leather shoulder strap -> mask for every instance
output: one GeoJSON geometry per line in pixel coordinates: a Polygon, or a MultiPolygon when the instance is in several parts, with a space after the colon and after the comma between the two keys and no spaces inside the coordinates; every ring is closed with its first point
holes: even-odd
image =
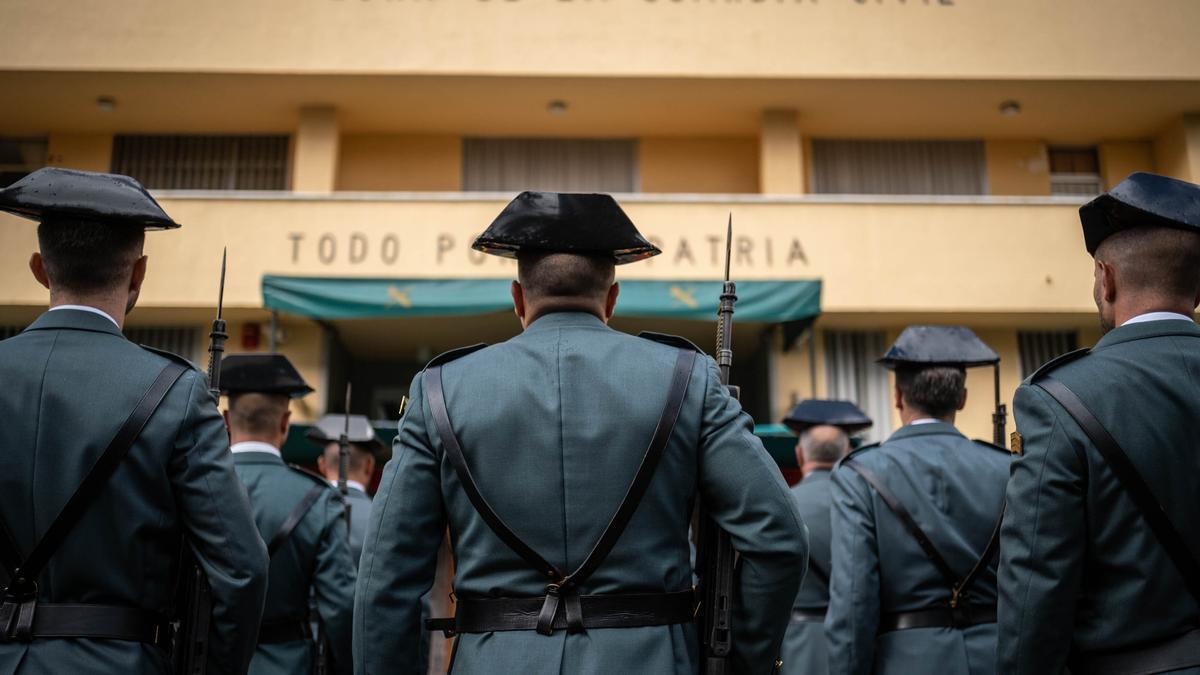
{"type": "Polygon", "coordinates": [[[327,485],[314,485],[308,490],[300,501],[293,509],[268,544],[268,553],[271,558],[286,541],[299,523],[323,493],[328,489],[327,485]]]}
{"type": "Polygon", "coordinates": [[[1107,464],[1131,498],[1182,577],[1189,592],[1200,605],[1200,562],[1188,548],[1184,537],[1171,522],[1167,514],[1128,456],[1109,432],[1072,390],[1060,381],[1051,377],[1044,377],[1034,383],[1055,399],[1076,422],[1096,447],[1107,464]]]}
{"type": "Polygon", "coordinates": [[[850,469],[862,477],[881,498],[892,512],[898,517],[902,524],[948,583],[953,587],[957,586],[958,578],[926,533],[922,530],[908,510],[887,486],[873,471],[848,457],[842,460],[841,466],[850,469]]]}
{"type": "Polygon", "coordinates": [[[157,376],[72,495],[23,563],[11,570],[8,590],[29,593],[45,565],[107,482],[109,478],[129,451],[144,427],[176,381],[186,372],[187,367],[172,360],[157,376]]]}

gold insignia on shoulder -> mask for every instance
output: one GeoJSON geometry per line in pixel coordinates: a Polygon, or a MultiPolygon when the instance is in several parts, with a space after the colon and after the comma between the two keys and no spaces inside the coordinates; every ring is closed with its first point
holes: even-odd
{"type": "Polygon", "coordinates": [[[1023,439],[1019,431],[1013,431],[1010,436],[1010,452],[1015,455],[1019,456],[1023,455],[1023,439]]]}
{"type": "Polygon", "coordinates": [[[781,658],[777,658],[774,665],[774,671],[780,671],[784,664],[783,660],[781,658]]]}
{"type": "Polygon", "coordinates": [[[409,399],[407,395],[403,395],[399,406],[398,415],[401,417],[403,417],[409,403],[409,399]]]}

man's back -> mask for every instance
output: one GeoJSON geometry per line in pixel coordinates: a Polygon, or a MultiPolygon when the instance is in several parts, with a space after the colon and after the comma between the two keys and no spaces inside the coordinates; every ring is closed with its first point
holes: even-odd
{"type": "MultiPolygon", "coordinates": [[[[1134,648],[1185,633],[1200,623],[1200,607],[1185,590],[1181,577],[1112,470],[1070,416],[1044,392],[1026,382],[1015,395],[1015,413],[1027,453],[1014,466],[1002,551],[1000,616],[1002,636],[1001,666],[1007,673],[1058,672],[1066,658],[1066,646],[1085,652],[1134,648]]],[[[1200,326],[1180,320],[1132,324],[1109,331],[1089,354],[1050,369],[1047,375],[1070,387],[1119,443],[1195,556],[1200,557],[1199,495],[1195,480],[1200,471],[1200,326]]]]}
{"type": "Polygon", "coordinates": [[[260,634],[261,639],[249,672],[259,675],[307,672],[312,662],[311,644],[302,635],[309,622],[310,591],[315,588],[316,608],[322,619],[339,673],[350,673],[350,628],[352,611],[354,578],[343,515],[343,503],[336,491],[323,478],[288,467],[275,453],[244,451],[234,453],[237,474],[247,488],[259,531],[264,541],[271,542],[311,490],[318,495],[291,533],[271,556],[267,598],[260,634]],[[292,633],[275,639],[267,637],[273,633],[287,633],[290,628],[292,633]]]}
{"type": "MultiPolygon", "coordinates": [[[[443,377],[450,420],[483,496],[522,540],[563,571],[573,571],[588,555],[621,502],[652,437],[666,398],[678,349],[613,331],[592,315],[561,312],[540,317],[521,336],[445,364],[443,377]]],[[[721,388],[711,359],[697,359],[680,416],[644,498],[610,554],[579,590],[581,595],[677,592],[691,588],[688,528],[697,486],[717,518],[728,526],[756,583],[742,582],[743,599],[753,609],[736,614],[735,644],[758,672],[769,672],[805,556],[803,529],[777,468],[752,434],[750,420],[721,388]]],[[[443,526],[449,524],[456,557],[455,594],[460,598],[544,596],[547,582],[489,529],[470,503],[439,442],[424,394],[425,383],[419,375],[377,498],[361,567],[355,637],[357,654],[367,653],[366,672],[380,669],[415,646],[394,642],[415,622],[416,598],[427,589],[443,526]],[[391,603],[376,599],[391,587],[403,588],[403,603],[391,603]]],[[[519,631],[461,635],[456,649],[455,672],[594,673],[626,672],[695,673],[698,638],[691,623],[632,628],[590,629],[578,634],[519,631]]]]}
{"type": "MultiPolygon", "coordinates": [[[[896,630],[875,636],[887,614],[948,606],[951,587],[877,492],[847,464],[860,463],[890,490],[928,536],[959,579],[967,576],[983,552],[1001,514],[1010,459],[1002,450],[966,439],[950,424],[937,422],[903,427],[879,447],[867,447],[846,459],[833,473],[833,565],[830,612],[826,626],[830,640],[831,673],[894,673],[921,672],[935,662],[942,673],[992,673],[994,668],[995,623],[983,624],[961,630],[943,627],[896,630]]],[[[996,592],[994,557],[970,587],[967,601],[978,607],[995,606],[996,592]]]]}
{"type": "MultiPolygon", "coordinates": [[[[229,458],[224,428],[200,373],[191,369],[173,386],[111,478],[53,556],[39,582],[39,601],[47,603],[86,603],[141,608],[166,615],[172,601],[182,538],[186,531],[212,581],[214,600],[223,614],[214,617],[213,667],[233,671],[244,667],[254,646],[246,631],[256,625],[264,593],[265,551],[253,528],[248,505],[229,458]]],[[[6,421],[0,431],[0,513],[15,537],[21,557],[28,554],[168,360],[128,342],[106,317],[82,311],[65,309],[45,313],[27,331],[0,344],[0,414],[6,421]]],[[[149,673],[167,671],[164,653],[156,647],[132,641],[46,639],[27,644],[0,644],[0,671],[149,673]]]]}

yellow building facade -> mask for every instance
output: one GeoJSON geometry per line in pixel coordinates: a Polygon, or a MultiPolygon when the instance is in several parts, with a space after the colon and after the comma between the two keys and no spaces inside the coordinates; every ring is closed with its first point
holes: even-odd
{"type": "MultiPolygon", "coordinates": [[[[694,297],[695,284],[722,277],[724,224],[731,213],[735,228],[733,271],[738,282],[820,283],[820,315],[810,323],[759,318],[736,328],[736,373],[758,422],[776,422],[796,400],[814,396],[856,399],[877,421],[874,438],[895,427],[888,375],[873,362],[908,323],[964,323],[1001,355],[1001,390],[1006,400],[1028,371],[1061,351],[1093,343],[1099,336],[1077,210],[1082,201],[1140,169],[1200,182],[1200,4],[1186,0],[787,0],[326,0],[190,3],[14,0],[5,5],[0,35],[0,180],[46,165],[129,173],[145,183],[183,229],[147,236],[150,276],[129,326],[130,337],[176,349],[202,364],[223,247],[230,251],[225,303],[231,351],[280,349],[318,390],[300,403],[302,419],[339,410],[342,383],[355,381],[354,411],[389,420],[412,375],[433,355],[455,346],[506,339],[520,329],[511,313],[448,306],[436,313],[406,312],[428,283],[512,279],[514,264],[473,253],[468,244],[522,188],[614,192],[640,229],[663,247],[662,257],[618,270],[618,281],[665,281],[664,316],[618,316],[617,328],[678,333],[708,347],[714,323],[670,317],[673,304],[715,308],[717,298],[694,297]],[[273,279],[385,281],[389,299],[370,299],[376,313],[360,318],[295,310],[316,296],[281,303],[265,289],[273,279]]],[[[3,215],[0,231],[0,331],[16,332],[40,313],[48,298],[26,270],[35,228],[3,215]]],[[[974,436],[991,438],[991,372],[970,376],[971,399],[961,425],[974,436]]]]}

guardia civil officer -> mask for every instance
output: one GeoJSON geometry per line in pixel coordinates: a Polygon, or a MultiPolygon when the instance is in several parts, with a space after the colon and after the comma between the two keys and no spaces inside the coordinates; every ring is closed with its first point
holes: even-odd
{"type": "Polygon", "coordinates": [[[807,554],[806,532],[778,468],[752,432],[752,422],[720,383],[716,363],[683,339],[661,336],[633,337],[608,328],[618,297],[613,266],[658,255],[610,196],[526,192],[518,196],[474,244],[475,249],[518,259],[518,281],[512,284],[514,306],[525,332],[502,344],[455,351],[438,357],[414,379],[390,463],[385,468],[364,547],[355,613],[355,653],[359,673],[414,672],[420,597],[430,586],[444,529],[449,525],[455,557],[456,618],[441,625],[457,631],[453,673],[696,673],[699,643],[694,623],[688,533],[693,501],[700,498],[742,554],[733,635],[735,672],[771,673],[807,554]]]}
{"type": "Polygon", "coordinates": [[[784,424],[799,437],[795,453],[804,478],[790,490],[803,520],[809,529],[810,554],[806,576],[795,599],[782,653],[783,672],[796,675],[822,675],[828,672],[828,656],[824,626],[829,601],[831,522],[830,474],[835,464],[851,451],[850,435],[863,431],[872,425],[872,420],[850,401],[810,399],[800,402],[785,416],[784,424]]]}
{"type": "Polygon", "coordinates": [[[179,356],[136,345],[125,338],[121,330],[140,293],[148,266],[143,250],[144,230],[179,228],[139,184],[129,177],[49,168],[37,171],[0,192],[0,209],[38,221],[39,250],[29,261],[35,279],[50,290],[50,309],[19,335],[0,343],[0,527],[0,673],[169,673],[166,650],[183,546],[190,547],[209,580],[212,604],[208,665],[212,673],[244,673],[251,657],[265,594],[267,556],[228,450],[228,440],[205,376],[179,356]]]}
{"type": "MultiPolygon", "coordinates": [[[[347,491],[343,498],[350,509],[349,540],[352,555],[356,566],[361,556],[361,551],[372,503],[366,489],[374,474],[376,461],[385,462],[390,458],[390,451],[378,437],[374,428],[366,417],[361,415],[350,415],[347,437],[349,454],[346,480],[347,491]]],[[[318,469],[332,485],[337,485],[339,478],[340,452],[339,439],[346,430],[346,415],[327,415],[307,431],[306,438],[322,447],[323,451],[318,458],[318,469]]]]}
{"type": "Polygon", "coordinates": [[[1200,673],[1200,494],[1200,330],[1192,316],[1200,300],[1200,186],[1153,174],[1136,173],[1079,210],[1087,250],[1094,258],[1094,295],[1105,334],[1094,348],[1069,354],[1044,366],[1021,385],[1015,396],[1015,417],[1024,454],[1014,464],[1001,543],[999,622],[999,670],[1012,674],[1073,672],[1107,674],[1154,673],[1200,673]]]}
{"type": "Polygon", "coordinates": [[[1010,462],[1008,452],[991,444],[967,439],[954,426],[956,415],[966,403],[965,367],[995,363],[998,357],[967,328],[958,326],[916,326],[907,328],[880,362],[895,370],[895,401],[903,426],[879,446],[867,446],[849,455],[832,474],[832,562],[829,611],[826,623],[831,673],[909,673],[978,674],[995,672],[996,626],[995,547],[1010,462]]]}
{"type": "Polygon", "coordinates": [[[224,357],[219,384],[229,396],[225,418],[229,428],[236,471],[248,491],[258,529],[267,546],[270,562],[267,603],[250,672],[255,675],[306,673],[313,669],[316,651],[308,617],[310,593],[314,598],[326,640],[333,673],[351,673],[350,634],[353,602],[354,564],[350,554],[342,497],[322,476],[284,463],[280,449],[287,437],[290,399],[312,391],[289,361],[281,354],[237,354],[224,357]]]}

